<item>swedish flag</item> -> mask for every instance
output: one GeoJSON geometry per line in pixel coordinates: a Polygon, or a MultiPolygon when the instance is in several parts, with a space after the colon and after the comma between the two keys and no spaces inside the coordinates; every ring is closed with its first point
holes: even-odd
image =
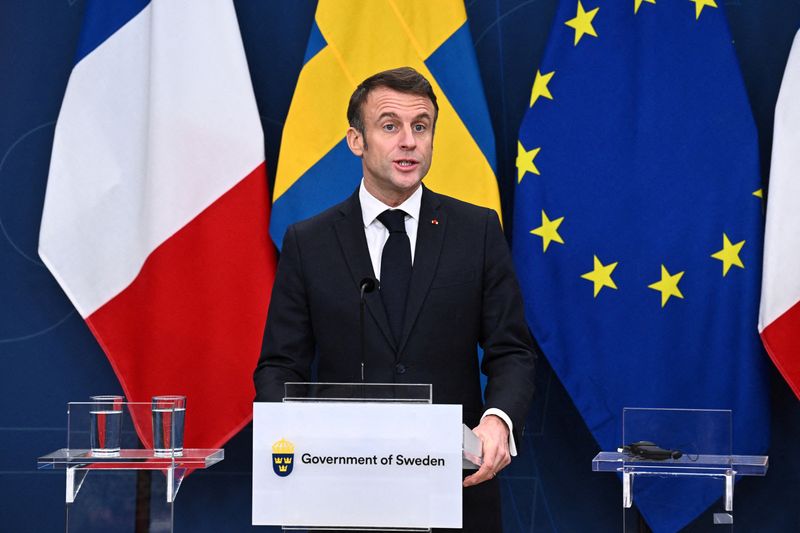
{"type": "MultiPolygon", "coordinates": [[[[734,454],[763,454],[768,444],[768,399],[765,364],[756,330],[762,245],[762,213],[756,132],[721,2],[710,0],[661,1],[651,0],[562,0],[557,13],[542,65],[536,70],[528,110],[519,133],[514,218],[513,253],[526,300],[526,312],[534,334],[602,449],[612,450],[620,446],[622,407],[655,407],[732,409],[734,454]]],[[[721,481],[715,490],[682,490],[675,485],[654,484],[634,500],[654,531],[677,531],[723,493],[721,481]]]]}
{"type": "Polygon", "coordinates": [[[354,191],[362,176],[361,162],[349,152],[344,136],[347,129],[346,109],[351,93],[362,80],[379,71],[402,66],[412,66],[432,83],[440,107],[435,138],[433,164],[424,182],[437,192],[501,211],[495,173],[495,151],[494,140],[462,0],[445,0],[434,2],[426,0],[367,0],[344,2],[319,0],[305,58],[284,128],[273,195],[273,206],[270,230],[274,242],[280,247],[285,230],[291,223],[311,216],[344,199],[354,191]]]}

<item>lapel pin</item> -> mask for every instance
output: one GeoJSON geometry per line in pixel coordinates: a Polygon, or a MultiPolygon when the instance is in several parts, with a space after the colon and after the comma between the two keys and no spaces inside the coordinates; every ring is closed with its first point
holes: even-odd
{"type": "Polygon", "coordinates": [[[431,224],[436,225],[440,224],[439,223],[437,219],[432,219],[431,222],[431,224]]]}

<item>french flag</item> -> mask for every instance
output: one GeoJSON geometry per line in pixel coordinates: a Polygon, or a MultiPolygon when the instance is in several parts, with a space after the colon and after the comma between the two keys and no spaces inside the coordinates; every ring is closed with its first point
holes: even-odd
{"type": "Polygon", "coordinates": [[[775,111],[774,130],[765,235],[761,302],[760,303],[759,330],[764,345],[771,358],[798,398],[800,398],[800,211],[797,206],[800,195],[800,83],[800,31],[795,38],[785,70],[775,111]]]}
{"type": "MultiPolygon", "coordinates": [[[[254,391],[251,375],[258,358],[275,269],[274,251],[268,236],[269,204],[263,134],[234,7],[230,1],[154,0],[88,1],[78,51],[57,123],[40,234],[39,254],[107,354],[128,401],[148,401],[157,394],[187,395],[185,442],[187,448],[219,447],[251,420],[254,391]]],[[[148,420],[134,419],[143,442],[151,443],[148,420]]]]}

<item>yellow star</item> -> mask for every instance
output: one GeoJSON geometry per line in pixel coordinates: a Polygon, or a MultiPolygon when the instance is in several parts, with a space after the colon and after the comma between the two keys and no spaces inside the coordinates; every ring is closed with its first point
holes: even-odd
{"type": "Polygon", "coordinates": [[[592,24],[593,19],[599,10],[599,7],[595,8],[588,12],[584,11],[584,8],[579,0],[577,6],[577,13],[575,18],[569,20],[564,24],[575,30],[574,45],[576,46],[584,34],[587,34],[596,37],[598,36],[592,24]]]}
{"type": "Polygon", "coordinates": [[[520,141],[518,141],[518,152],[516,160],[516,164],[518,172],[518,183],[521,183],[523,177],[526,172],[530,172],[537,175],[541,175],[538,169],[534,164],[534,160],[538,154],[541,148],[539,147],[528,150],[525,149],[520,141]]]}
{"type": "Polygon", "coordinates": [[[664,307],[671,296],[682,298],[684,297],[678,287],[678,284],[685,272],[683,271],[671,276],[663,264],[661,266],[661,280],[650,285],[648,287],[657,291],[661,292],[661,302],[662,308],[664,307]]]}
{"type": "Polygon", "coordinates": [[[533,106],[537,99],[541,96],[552,100],[553,98],[547,86],[556,71],[553,71],[543,75],[537,69],[536,77],[533,85],[529,107],[533,106]]]}
{"type": "Polygon", "coordinates": [[[634,10],[635,14],[637,14],[639,9],[643,2],[654,4],[656,3],[655,0],[634,0],[634,10]]]}
{"type": "Polygon", "coordinates": [[[594,297],[596,298],[603,286],[618,289],[611,276],[611,274],[619,263],[615,262],[604,266],[600,261],[596,255],[594,255],[594,266],[593,270],[581,275],[581,278],[592,281],[594,285],[594,297]]]}
{"type": "Polygon", "coordinates": [[[763,199],[763,189],[759,188],[759,189],[753,192],[752,195],[758,198],[763,199]]]}
{"type": "Polygon", "coordinates": [[[689,0],[696,4],[695,8],[696,14],[696,20],[698,20],[701,13],[704,7],[708,6],[716,8],[718,7],[715,0],[689,0]]]}
{"type": "Polygon", "coordinates": [[[744,269],[744,265],[739,257],[739,253],[745,243],[744,240],[734,244],[731,243],[725,233],[723,233],[723,248],[710,256],[723,262],[723,277],[726,276],[731,266],[735,265],[736,266],[744,269]]]}
{"type": "Polygon", "coordinates": [[[563,244],[565,243],[557,231],[564,219],[563,216],[559,218],[552,220],[549,219],[544,210],[542,210],[541,217],[542,225],[530,231],[530,233],[542,237],[543,241],[543,252],[545,252],[552,241],[563,244]]]}

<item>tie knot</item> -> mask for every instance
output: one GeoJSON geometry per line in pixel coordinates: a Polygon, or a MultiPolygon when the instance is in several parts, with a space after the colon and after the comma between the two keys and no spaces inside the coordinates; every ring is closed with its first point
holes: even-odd
{"type": "Polygon", "coordinates": [[[405,226],[405,219],[406,213],[402,210],[389,210],[387,209],[376,218],[388,229],[390,233],[406,233],[405,226]]]}

